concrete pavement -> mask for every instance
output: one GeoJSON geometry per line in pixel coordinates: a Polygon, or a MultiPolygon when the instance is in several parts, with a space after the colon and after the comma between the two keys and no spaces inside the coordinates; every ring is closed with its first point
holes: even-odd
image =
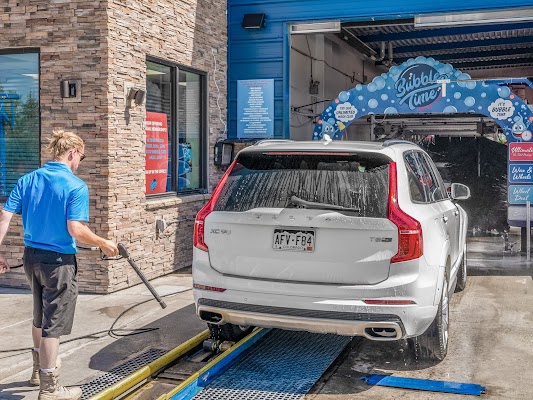
{"type": "Polygon", "coordinates": [[[419,362],[410,357],[408,347],[404,341],[390,342],[376,342],[365,340],[359,342],[346,355],[344,360],[336,366],[329,379],[316,385],[313,395],[307,395],[306,400],[347,400],[351,399],[386,400],[456,400],[467,398],[462,395],[370,386],[360,380],[361,376],[369,374],[382,374],[403,377],[479,384],[487,387],[487,393],[480,398],[494,400],[532,400],[533,395],[533,284],[531,262],[527,262],[524,255],[519,255],[519,231],[514,230],[510,237],[510,242],[517,242],[513,252],[504,252],[504,240],[497,236],[468,238],[468,281],[464,292],[455,293],[450,302],[450,338],[448,353],[444,361],[435,364],[419,362]]]}
{"type": "MultiPolygon", "coordinates": [[[[205,329],[206,325],[197,319],[195,314],[192,293],[192,279],[188,270],[152,280],[152,284],[168,306],[163,311],[145,286],[141,284],[109,295],[94,295],[80,294],[78,301],[72,334],[61,338],[60,353],[62,359],[61,380],[64,385],[70,385],[86,383],[114,367],[122,364],[126,361],[151,349],[169,351],[205,329]],[[144,333],[138,329],[147,329],[144,333]]],[[[28,290],[0,288],[0,339],[0,400],[37,399],[38,389],[27,384],[31,372],[31,322],[32,298],[28,290]]]]}

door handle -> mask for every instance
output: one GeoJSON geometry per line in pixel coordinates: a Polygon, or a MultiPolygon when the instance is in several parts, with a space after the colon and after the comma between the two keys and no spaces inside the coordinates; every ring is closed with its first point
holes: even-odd
{"type": "Polygon", "coordinates": [[[448,217],[447,216],[443,216],[442,218],[445,224],[446,223],[448,222],[448,217]]]}

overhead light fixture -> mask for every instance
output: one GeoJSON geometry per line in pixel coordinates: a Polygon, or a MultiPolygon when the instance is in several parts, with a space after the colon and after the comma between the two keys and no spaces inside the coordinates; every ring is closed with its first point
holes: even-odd
{"type": "Polygon", "coordinates": [[[341,30],[341,25],[340,21],[328,21],[330,22],[306,23],[302,23],[292,24],[290,28],[290,34],[307,34],[311,33],[340,32],[341,30]]]}
{"type": "Polygon", "coordinates": [[[414,24],[415,28],[437,27],[477,25],[481,24],[522,22],[533,21],[533,6],[526,8],[520,8],[500,10],[475,12],[453,13],[432,14],[426,15],[423,14],[415,16],[414,24]]]}

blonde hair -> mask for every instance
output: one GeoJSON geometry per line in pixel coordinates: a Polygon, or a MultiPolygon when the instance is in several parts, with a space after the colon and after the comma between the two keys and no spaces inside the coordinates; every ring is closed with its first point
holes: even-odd
{"type": "Polygon", "coordinates": [[[72,132],[66,131],[62,129],[55,129],[52,133],[47,149],[54,159],[55,161],[68,151],[72,149],[77,149],[81,151],[84,147],[84,142],[79,136],[72,132]]]}

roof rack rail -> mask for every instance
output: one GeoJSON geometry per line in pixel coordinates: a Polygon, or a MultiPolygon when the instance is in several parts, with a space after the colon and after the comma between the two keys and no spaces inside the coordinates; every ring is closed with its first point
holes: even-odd
{"type": "Polygon", "coordinates": [[[293,142],[293,140],[285,139],[262,139],[264,140],[260,140],[254,143],[253,146],[256,146],[264,144],[279,143],[293,142]]]}
{"type": "Polygon", "coordinates": [[[388,140],[387,140],[382,143],[382,147],[388,147],[392,145],[401,144],[405,144],[414,145],[420,147],[415,143],[407,140],[395,139],[390,139],[388,140]]]}

